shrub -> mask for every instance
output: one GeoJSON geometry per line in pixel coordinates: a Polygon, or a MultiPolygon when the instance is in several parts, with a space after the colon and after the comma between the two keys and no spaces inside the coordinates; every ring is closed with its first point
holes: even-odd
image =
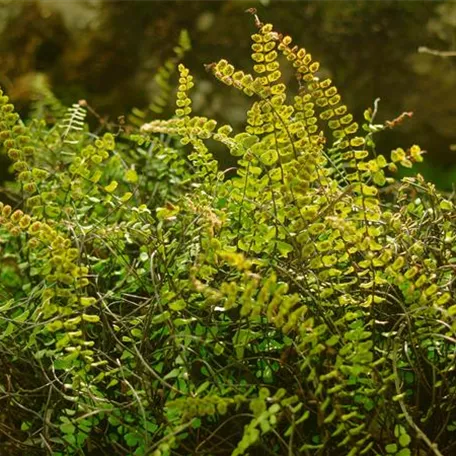
{"type": "Polygon", "coordinates": [[[252,454],[361,455],[453,455],[456,425],[455,400],[455,203],[419,176],[397,180],[392,176],[398,165],[409,167],[423,157],[419,146],[393,150],[389,158],[375,151],[374,135],[391,124],[375,124],[376,109],[366,111],[361,131],[331,81],[317,78],[319,65],[310,54],[254,16],[258,31],[252,35],[253,74],[237,70],[225,59],[206,67],[223,83],[252,97],[245,131],[233,135],[231,127],[192,113],[189,91],[194,84],[187,68],[180,64],[176,117],[144,124],[140,131],[128,135],[120,125],[101,124],[99,132],[90,134],[85,121],[88,106],[84,101],[69,108],[62,120],[47,125],[44,106],[30,122],[23,123],[4,94],[1,98],[0,138],[17,178],[9,188],[11,204],[1,203],[0,367],[2,452],[7,454],[232,455],[252,454]],[[211,140],[221,143],[239,160],[235,175],[228,179],[210,153],[211,140]],[[295,95],[280,79],[284,63],[295,69],[299,90],[295,95]]]}

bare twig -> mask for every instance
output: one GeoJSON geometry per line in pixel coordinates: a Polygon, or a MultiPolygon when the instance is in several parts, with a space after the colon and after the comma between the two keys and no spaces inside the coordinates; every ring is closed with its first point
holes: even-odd
{"type": "Polygon", "coordinates": [[[428,48],[424,46],[422,46],[418,48],[418,52],[420,53],[424,53],[437,56],[446,58],[449,57],[456,57],[456,51],[441,51],[428,48]]]}

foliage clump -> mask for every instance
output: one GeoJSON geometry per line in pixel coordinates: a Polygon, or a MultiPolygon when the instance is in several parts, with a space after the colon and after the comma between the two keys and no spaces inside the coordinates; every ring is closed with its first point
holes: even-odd
{"type": "Polygon", "coordinates": [[[149,122],[133,135],[127,135],[120,126],[103,124],[104,131],[90,133],[86,124],[87,102],[71,106],[61,120],[47,125],[44,106],[29,123],[22,122],[5,95],[0,98],[0,139],[17,178],[9,188],[10,203],[1,203],[0,343],[1,447],[10,454],[107,454],[132,455],[223,454],[390,455],[453,454],[456,428],[455,398],[455,223],[454,199],[443,195],[420,176],[398,180],[391,176],[399,166],[409,167],[423,158],[420,147],[398,148],[386,157],[375,150],[374,135],[387,126],[374,123],[376,110],[367,110],[361,129],[330,79],[319,80],[317,63],[307,51],[254,16],[258,31],[252,35],[253,74],[238,70],[225,59],[206,67],[223,83],[241,91],[252,100],[245,130],[235,135],[231,127],[193,113],[189,92],[194,83],[188,69],[180,63],[175,118],[149,122]],[[228,178],[209,151],[212,140],[221,143],[238,159],[235,176],[228,178]],[[283,64],[293,66],[297,80],[296,94],[281,81],[283,64]]]}

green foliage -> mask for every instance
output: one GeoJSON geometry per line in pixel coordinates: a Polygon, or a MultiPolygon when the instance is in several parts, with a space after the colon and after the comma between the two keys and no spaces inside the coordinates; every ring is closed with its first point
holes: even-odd
{"type": "Polygon", "coordinates": [[[136,126],[140,126],[143,124],[150,113],[161,114],[170,103],[171,94],[173,89],[170,80],[176,71],[178,65],[184,57],[187,52],[191,49],[191,45],[190,38],[186,30],[182,30],[179,37],[178,45],[174,47],[174,56],[167,59],[167,60],[158,70],[154,78],[156,92],[147,110],[142,110],[134,108],[132,113],[129,119],[131,123],[136,126]]]}
{"type": "Polygon", "coordinates": [[[422,160],[419,146],[393,150],[390,157],[376,153],[374,136],[387,126],[374,123],[376,110],[367,110],[361,130],[329,79],[319,80],[317,63],[308,52],[255,17],[258,32],[252,35],[253,74],[238,70],[224,59],[207,67],[217,79],[252,98],[245,130],[234,135],[231,127],[193,113],[190,95],[193,81],[188,69],[180,63],[175,118],[150,121],[132,136],[121,131],[88,132],[85,102],[72,106],[62,120],[48,126],[39,116],[46,116],[46,106],[35,110],[37,117],[24,125],[3,93],[0,102],[0,140],[17,176],[13,189],[18,208],[1,202],[0,362],[1,416],[9,435],[2,437],[10,455],[44,451],[57,455],[113,453],[124,455],[220,454],[395,455],[423,454],[450,455],[455,435],[454,371],[456,316],[454,269],[456,263],[454,198],[440,194],[420,176],[395,180],[397,166],[409,167],[422,160]],[[221,142],[238,160],[236,175],[228,179],[210,153],[210,141],[221,142]],[[299,90],[295,94],[280,80],[283,64],[295,69],[299,90]]]}

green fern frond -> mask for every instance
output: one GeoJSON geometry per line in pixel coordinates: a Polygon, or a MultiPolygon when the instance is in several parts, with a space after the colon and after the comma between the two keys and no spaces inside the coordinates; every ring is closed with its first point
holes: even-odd
{"type": "Polygon", "coordinates": [[[134,125],[139,127],[145,123],[150,114],[161,114],[166,106],[169,106],[172,92],[174,88],[170,81],[187,52],[191,49],[191,42],[187,30],[183,29],[180,33],[178,43],[173,49],[175,55],[167,60],[157,71],[154,77],[155,93],[147,110],[141,110],[137,108],[133,109],[129,117],[129,121],[134,125]]]}
{"type": "Polygon", "coordinates": [[[169,105],[171,93],[172,93],[173,87],[170,83],[171,78],[187,52],[192,49],[189,35],[187,30],[183,29],[180,33],[177,46],[173,49],[175,56],[168,59],[163,66],[160,67],[154,78],[158,92],[153,98],[149,108],[153,113],[159,114],[163,112],[163,108],[169,105]]]}
{"type": "Polygon", "coordinates": [[[31,105],[30,117],[36,121],[42,119],[52,124],[63,117],[66,109],[52,91],[50,83],[45,74],[38,73],[33,76],[32,85],[33,97],[31,105]]]}

